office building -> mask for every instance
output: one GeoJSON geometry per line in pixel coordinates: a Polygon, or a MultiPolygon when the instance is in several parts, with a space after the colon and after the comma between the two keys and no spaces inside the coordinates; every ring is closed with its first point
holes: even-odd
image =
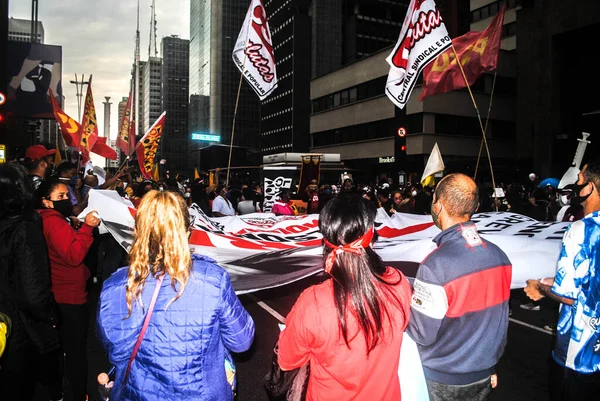
{"type": "MultiPolygon", "coordinates": [[[[31,20],[28,20],[11,18],[10,17],[8,25],[8,40],[13,41],[20,42],[24,42],[31,43],[31,31],[32,25],[31,20]]],[[[38,20],[37,25],[37,34],[35,38],[34,43],[38,43],[43,44],[45,35],[44,34],[44,30],[42,22],[38,20]]]]}
{"type": "MultiPolygon", "coordinates": [[[[189,113],[190,133],[202,133],[220,137],[220,142],[196,141],[191,142],[192,163],[204,170],[227,166],[235,106],[241,74],[232,60],[232,51],[248,9],[248,3],[235,0],[190,1],[190,37],[189,80],[190,108],[189,113]]],[[[251,153],[259,152],[260,101],[252,89],[244,81],[240,92],[233,144],[236,148],[232,161],[233,165],[246,165],[251,153]]]]}
{"type": "Polygon", "coordinates": [[[310,145],[309,125],[310,105],[310,49],[311,18],[308,14],[308,1],[297,1],[295,5],[291,0],[283,2],[272,0],[266,0],[265,7],[268,15],[274,49],[278,79],[278,87],[270,96],[261,102],[260,144],[262,155],[286,152],[307,152],[310,145]]]}
{"type": "Polygon", "coordinates": [[[175,36],[163,38],[161,43],[162,61],[162,73],[161,108],[167,115],[160,145],[160,158],[166,160],[167,169],[172,172],[183,173],[193,171],[194,166],[188,164],[190,135],[188,135],[189,83],[189,41],[175,36]]]}
{"type": "Polygon", "coordinates": [[[139,113],[143,117],[142,126],[142,132],[145,134],[150,128],[162,113],[161,102],[161,76],[162,62],[161,58],[155,57],[149,57],[148,61],[143,64],[143,89],[141,98],[143,102],[143,112],[139,113]]]}
{"type": "Polygon", "coordinates": [[[117,152],[117,159],[113,160],[106,159],[106,167],[113,168],[119,168],[121,163],[121,156],[120,151],[117,147],[116,144],[116,140],[109,140],[109,146],[117,152]]]}
{"type": "Polygon", "coordinates": [[[531,169],[540,177],[555,176],[560,178],[572,161],[581,132],[591,133],[584,161],[600,155],[600,99],[597,95],[600,90],[600,82],[597,78],[595,39],[600,29],[600,2],[594,1],[567,2],[554,0],[544,2],[528,0],[523,0],[515,7],[516,15],[518,74],[517,80],[518,100],[516,111],[517,115],[517,140],[516,153],[520,159],[532,160],[531,169]]]}
{"type": "MultiPolygon", "coordinates": [[[[140,61],[139,66],[139,77],[138,100],[137,98],[138,106],[138,110],[139,116],[137,115],[134,116],[136,123],[138,127],[138,134],[136,139],[138,140],[145,134],[144,127],[144,122],[145,110],[144,106],[145,102],[144,94],[145,84],[144,72],[146,68],[147,61],[140,61]]],[[[132,72],[131,74],[133,85],[135,85],[135,62],[132,66],[132,72]]],[[[134,96],[136,95],[134,92],[134,96]]],[[[135,114],[135,107],[134,112],[135,114]]]]}
{"type": "MultiPolygon", "coordinates": [[[[315,78],[311,82],[312,113],[310,118],[311,148],[312,153],[339,153],[343,162],[357,174],[355,178],[367,182],[391,179],[395,182],[406,180],[413,182],[418,181],[434,144],[438,143],[448,172],[461,171],[473,174],[482,136],[476,112],[469,96],[465,90],[435,95],[425,98],[422,103],[418,99],[421,93],[420,84],[415,88],[405,109],[396,108],[384,93],[389,67],[385,59],[390,53],[397,38],[405,12],[401,12],[403,5],[397,2],[397,16],[390,19],[393,10],[388,10],[385,14],[375,8],[366,7],[358,0],[349,17],[355,26],[351,29],[346,27],[345,32],[356,32],[356,44],[346,43],[342,56],[343,61],[354,60],[340,68],[315,78]],[[366,54],[391,39],[391,30],[383,29],[389,25],[398,31],[389,46],[369,55],[366,54]],[[408,134],[400,141],[397,137],[400,132],[408,134]],[[402,13],[402,19],[396,19],[402,13]]],[[[487,133],[488,141],[496,169],[497,177],[514,168],[515,154],[516,54],[513,49],[514,31],[504,27],[502,47],[508,49],[501,52],[495,86],[493,108],[487,133]]],[[[445,2],[442,16],[448,19],[449,31],[463,34],[466,26],[460,16],[469,15],[467,10],[456,2],[445,2]]],[[[485,119],[493,81],[493,74],[485,74],[472,87],[476,101],[485,119]]],[[[492,18],[476,22],[473,29],[484,30],[492,18]]],[[[489,177],[489,168],[482,164],[479,171],[480,176],[489,177]]],[[[324,69],[313,62],[313,67],[324,69]]]]}
{"type": "Polygon", "coordinates": [[[121,127],[121,125],[125,111],[126,107],[127,107],[128,97],[122,97],[122,99],[118,104],[118,131],[121,127]]]}

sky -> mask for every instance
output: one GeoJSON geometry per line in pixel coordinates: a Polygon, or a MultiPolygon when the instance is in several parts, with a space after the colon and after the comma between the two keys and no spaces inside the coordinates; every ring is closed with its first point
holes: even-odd
{"type": "MultiPolygon", "coordinates": [[[[80,81],[82,73],[87,78],[93,73],[92,85],[100,136],[104,134],[104,108],[105,96],[111,96],[111,114],[110,137],[115,140],[117,133],[118,102],[129,94],[129,83],[132,65],[134,61],[137,0],[39,0],[38,20],[42,22],[45,32],[45,44],[61,45],[63,55],[62,79],[66,113],[77,119],[77,101],[75,85],[68,83],[77,76],[80,81]]],[[[160,41],[163,36],[177,35],[189,40],[189,0],[155,0],[157,19],[157,46],[160,57],[160,41]]],[[[152,0],[140,0],[140,50],[141,60],[147,60],[152,0]]],[[[9,17],[31,20],[31,0],[9,0],[9,17]]],[[[92,159],[103,166],[103,158],[92,159]]]]}

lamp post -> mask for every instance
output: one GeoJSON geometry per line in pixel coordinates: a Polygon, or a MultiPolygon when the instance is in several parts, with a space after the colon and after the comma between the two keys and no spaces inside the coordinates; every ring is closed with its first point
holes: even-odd
{"type": "Polygon", "coordinates": [[[75,75],[75,80],[71,80],[70,83],[75,85],[76,87],[76,92],[78,107],[78,122],[81,122],[81,111],[83,92],[83,86],[85,85],[89,85],[89,81],[85,81],[84,74],[82,74],[81,79],[81,81],[78,80],[77,75],[76,73],[75,75]]]}

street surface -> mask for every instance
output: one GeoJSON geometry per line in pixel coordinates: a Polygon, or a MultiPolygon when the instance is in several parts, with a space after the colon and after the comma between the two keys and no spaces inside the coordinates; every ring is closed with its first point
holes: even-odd
{"type": "MultiPolygon", "coordinates": [[[[547,360],[553,346],[554,336],[542,328],[547,324],[556,323],[557,309],[551,302],[543,303],[541,312],[529,311],[520,309],[518,304],[527,302],[522,290],[513,290],[511,304],[513,308],[513,314],[508,333],[508,343],[503,357],[498,367],[499,385],[492,395],[492,401],[524,401],[547,400],[547,360]]],[[[275,316],[280,315],[286,317],[300,293],[311,284],[319,282],[319,277],[311,277],[290,285],[253,294],[239,296],[242,302],[255,321],[256,327],[255,341],[251,349],[247,352],[236,356],[238,372],[238,401],[269,401],[263,389],[263,377],[269,371],[272,358],[272,348],[279,333],[278,320],[275,316]]],[[[90,400],[100,401],[97,391],[96,377],[100,372],[107,371],[109,365],[102,348],[95,338],[95,314],[100,284],[94,284],[90,292],[90,328],[88,344],[89,366],[89,388],[90,400]]],[[[38,384],[35,401],[48,399],[45,389],[38,384]]]]}

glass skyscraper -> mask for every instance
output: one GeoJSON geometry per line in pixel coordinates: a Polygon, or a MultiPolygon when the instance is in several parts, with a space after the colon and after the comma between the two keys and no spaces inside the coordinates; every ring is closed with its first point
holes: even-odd
{"type": "MultiPolygon", "coordinates": [[[[203,133],[220,136],[222,145],[230,145],[235,104],[241,75],[231,58],[233,48],[248,9],[249,2],[236,0],[190,0],[190,37],[189,78],[190,88],[189,133],[203,133]]],[[[243,81],[240,96],[233,144],[251,150],[259,150],[260,102],[253,90],[243,81]]],[[[196,155],[202,153],[192,151],[212,145],[208,142],[192,141],[190,150],[196,155]]],[[[216,165],[208,167],[226,167],[227,159],[217,157],[216,165]]],[[[200,166],[200,160],[196,158],[196,165],[200,166]]]]}
{"type": "Polygon", "coordinates": [[[162,76],[161,109],[167,113],[163,134],[160,145],[160,158],[167,161],[166,166],[168,171],[189,174],[193,171],[194,166],[188,164],[189,141],[188,128],[188,88],[189,70],[188,66],[189,60],[189,40],[179,38],[175,36],[163,37],[161,44],[162,60],[162,76]]]}

